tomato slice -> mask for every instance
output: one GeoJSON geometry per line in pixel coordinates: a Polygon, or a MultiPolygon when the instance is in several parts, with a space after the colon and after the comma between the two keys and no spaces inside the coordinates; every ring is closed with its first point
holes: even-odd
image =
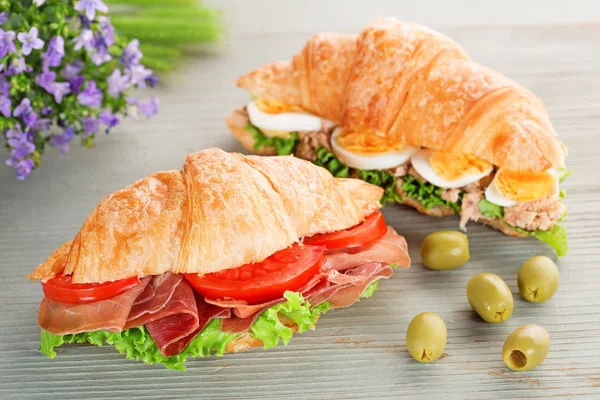
{"type": "Polygon", "coordinates": [[[377,240],[386,234],[388,229],[382,213],[377,210],[371,214],[361,223],[355,226],[342,231],[315,235],[304,239],[304,244],[315,245],[323,245],[330,249],[335,249],[357,247],[362,246],[377,240]]]}
{"type": "Polygon", "coordinates": [[[55,277],[42,284],[42,288],[45,295],[48,299],[58,302],[68,304],[77,304],[88,303],[108,299],[116,296],[140,284],[140,279],[136,276],[129,278],[112,282],[75,284],[71,282],[72,278],[70,275],[64,275],[60,274],[55,277]]]}
{"type": "Polygon", "coordinates": [[[315,246],[295,244],[288,248],[277,252],[260,263],[246,264],[240,267],[200,276],[196,274],[185,274],[186,278],[197,292],[208,298],[215,299],[223,299],[228,298],[246,301],[250,303],[256,303],[281,297],[286,290],[295,291],[307,283],[320,269],[325,257],[326,248],[322,246],[315,246]]]}

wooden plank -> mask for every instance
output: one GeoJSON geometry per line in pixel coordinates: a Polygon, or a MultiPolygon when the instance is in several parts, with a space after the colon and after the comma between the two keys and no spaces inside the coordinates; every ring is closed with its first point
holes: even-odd
{"type": "MultiPolygon", "coordinates": [[[[108,136],[99,137],[95,150],[77,148],[63,158],[54,150],[45,156],[43,167],[24,183],[16,182],[8,168],[0,168],[0,387],[0,398],[46,398],[50,399],[189,398],[429,398],[486,399],[506,397],[547,398],[551,396],[600,398],[600,279],[599,218],[596,209],[600,199],[598,151],[600,116],[600,26],[454,26],[442,30],[461,42],[475,58],[527,85],[545,101],[560,136],[570,148],[568,163],[575,173],[566,181],[570,254],[559,262],[562,284],[556,296],[546,304],[534,305],[521,301],[516,288],[516,274],[523,260],[535,254],[554,255],[546,246],[533,240],[509,238],[481,226],[468,226],[473,260],[458,270],[441,273],[422,268],[418,249],[425,235],[436,230],[457,228],[457,218],[432,219],[400,206],[385,207],[386,220],[407,238],[414,263],[412,269],[399,271],[374,297],[345,310],[336,310],[322,318],[316,331],[297,336],[288,347],[189,362],[189,370],[184,374],[125,360],[110,347],[66,346],[53,361],[38,353],[37,309],[41,295],[40,286],[27,281],[25,276],[63,242],[71,239],[95,204],[105,195],[157,170],[179,168],[186,153],[213,146],[237,152],[242,149],[228,134],[222,118],[248,98],[233,86],[233,80],[248,69],[271,59],[286,59],[301,47],[309,34],[291,13],[285,17],[291,28],[278,34],[233,34],[218,56],[194,59],[156,91],[161,100],[161,112],[153,121],[127,122],[108,136]],[[515,295],[515,312],[507,322],[498,326],[485,324],[473,316],[465,297],[465,284],[473,274],[484,271],[494,272],[504,277],[515,295]],[[544,365],[528,373],[509,373],[499,355],[505,337],[524,322],[544,325],[552,337],[551,351],[544,365]],[[450,334],[445,357],[431,366],[412,362],[403,341],[409,319],[421,311],[435,311],[445,319],[450,334]]],[[[331,18],[331,30],[343,22],[331,18]]]]}

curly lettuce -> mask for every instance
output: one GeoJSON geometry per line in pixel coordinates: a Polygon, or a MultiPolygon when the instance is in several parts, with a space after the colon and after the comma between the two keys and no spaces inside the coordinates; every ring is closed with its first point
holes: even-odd
{"type": "Polygon", "coordinates": [[[502,220],[504,216],[504,208],[501,206],[492,203],[485,199],[481,199],[478,203],[478,207],[480,212],[485,216],[489,218],[498,218],[502,220]]]}
{"type": "Polygon", "coordinates": [[[461,210],[461,198],[456,202],[452,202],[442,199],[441,194],[443,189],[428,182],[423,182],[408,174],[403,177],[402,189],[404,196],[418,200],[427,210],[436,206],[450,207],[453,208],[456,213],[459,214],[461,210]]]}
{"type": "Polygon", "coordinates": [[[265,147],[274,149],[278,155],[289,155],[294,153],[299,141],[299,137],[297,132],[291,132],[290,136],[289,138],[275,137],[268,137],[263,134],[261,130],[248,122],[244,127],[245,130],[251,133],[255,142],[254,145],[254,149],[258,150],[265,147]]]}
{"type": "Polygon", "coordinates": [[[348,178],[351,171],[349,167],[337,159],[334,154],[323,147],[319,147],[316,151],[316,159],[314,163],[319,166],[323,167],[329,171],[333,176],[340,178],[348,178]]]}
{"type": "MultiPolygon", "coordinates": [[[[144,326],[136,327],[120,332],[111,332],[104,330],[65,335],[56,335],[41,329],[40,344],[40,351],[52,359],[58,355],[54,349],[64,344],[79,343],[89,343],[100,347],[105,344],[114,345],[117,350],[128,358],[148,364],[162,364],[168,369],[186,371],[185,363],[190,358],[225,355],[226,346],[240,334],[221,332],[221,319],[214,319],[190,342],[183,352],[175,356],[167,357],[162,354],[144,326]]],[[[271,307],[262,312],[250,329],[252,336],[263,341],[264,349],[279,345],[280,340],[286,346],[293,335],[293,330],[281,323],[281,318],[294,321],[298,328],[298,333],[314,328],[319,317],[330,309],[332,305],[326,302],[313,307],[299,293],[287,291],[284,295],[286,302],[271,307]]],[[[377,290],[377,280],[367,287],[360,298],[368,298],[377,290]]]]}

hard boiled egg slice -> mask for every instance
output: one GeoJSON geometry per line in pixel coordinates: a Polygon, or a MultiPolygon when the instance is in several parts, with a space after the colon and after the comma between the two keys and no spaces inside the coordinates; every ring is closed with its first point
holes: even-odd
{"type": "Polygon", "coordinates": [[[278,133],[279,132],[287,133],[298,131],[313,131],[320,130],[322,125],[322,120],[318,117],[305,112],[300,108],[296,106],[273,102],[261,101],[252,101],[247,104],[247,109],[250,121],[254,125],[263,131],[268,136],[282,136],[280,135],[268,135],[269,131],[278,133]]]}
{"type": "Polygon", "coordinates": [[[350,167],[357,169],[370,170],[377,170],[393,168],[403,164],[408,161],[410,157],[416,149],[415,147],[398,145],[391,143],[389,139],[372,131],[344,131],[340,126],[333,131],[331,139],[332,149],[337,158],[350,167]]]}
{"type": "Polygon", "coordinates": [[[417,152],[412,156],[411,161],[413,168],[424,178],[429,182],[437,186],[444,188],[458,188],[478,181],[493,171],[493,165],[475,157],[463,154],[445,153],[422,149],[417,152]]]}
{"type": "Polygon", "coordinates": [[[508,207],[516,205],[521,202],[526,202],[536,200],[546,196],[557,196],[559,193],[559,180],[556,171],[552,170],[548,170],[540,172],[516,171],[504,169],[499,169],[493,180],[486,190],[485,195],[487,200],[499,206],[508,207]]]}

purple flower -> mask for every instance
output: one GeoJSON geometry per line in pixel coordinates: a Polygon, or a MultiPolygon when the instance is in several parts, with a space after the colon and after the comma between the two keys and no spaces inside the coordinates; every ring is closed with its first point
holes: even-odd
{"type": "Polygon", "coordinates": [[[0,14],[0,25],[4,24],[8,20],[8,16],[7,12],[3,12],[1,13],[0,14]]]}
{"type": "Polygon", "coordinates": [[[108,7],[100,0],[79,0],[75,5],[75,10],[80,11],[85,11],[85,15],[90,21],[95,18],[96,10],[104,13],[108,12],[108,7]]]}
{"type": "Polygon", "coordinates": [[[78,95],[78,101],[81,105],[95,107],[99,107],[101,104],[103,96],[101,90],[96,87],[95,81],[89,80],[86,89],[78,95]]]}
{"type": "Polygon", "coordinates": [[[128,67],[139,64],[140,60],[141,62],[142,54],[139,48],[139,42],[136,38],[127,45],[120,60],[122,64],[128,67]]]}
{"type": "Polygon", "coordinates": [[[20,58],[15,58],[9,65],[7,70],[6,75],[15,75],[20,74],[23,72],[31,72],[33,68],[27,66],[23,57],[18,57],[20,58]]]}
{"type": "Polygon", "coordinates": [[[6,130],[5,135],[8,141],[8,144],[13,147],[19,145],[22,141],[27,140],[27,136],[22,130],[21,126],[18,122],[13,128],[6,130]],[[11,142],[11,140],[17,140],[17,142],[11,142]]]}
{"type": "Polygon", "coordinates": [[[24,55],[29,55],[33,49],[40,50],[44,45],[44,41],[38,38],[38,31],[37,27],[32,27],[28,33],[21,32],[17,34],[17,39],[22,43],[21,50],[24,55]]]}
{"type": "Polygon", "coordinates": [[[24,181],[26,177],[30,174],[34,166],[34,162],[30,159],[24,159],[14,164],[14,167],[17,175],[17,179],[21,181],[24,181]]]}
{"type": "Polygon", "coordinates": [[[32,111],[28,113],[23,115],[22,116],[21,118],[28,128],[33,128],[37,126],[38,119],[38,115],[34,112],[32,111]]]}
{"type": "Polygon", "coordinates": [[[0,58],[4,58],[7,54],[16,52],[16,48],[14,43],[15,33],[14,31],[5,31],[0,28],[0,58]]]}
{"type": "Polygon", "coordinates": [[[99,118],[100,121],[107,126],[106,133],[107,134],[108,134],[110,129],[115,126],[120,122],[119,118],[114,114],[108,111],[104,111],[100,113],[99,118]]]}
{"type": "Polygon", "coordinates": [[[105,46],[101,46],[95,51],[94,51],[91,57],[93,63],[97,66],[99,66],[106,62],[111,60],[112,58],[108,51],[108,50],[105,46]]]}
{"type": "Polygon", "coordinates": [[[18,117],[25,114],[32,112],[31,102],[28,98],[24,98],[19,105],[14,109],[13,114],[14,117],[18,117]]]}
{"type": "Polygon", "coordinates": [[[127,73],[129,80],[130,84],[137,85],[142,88],[146,87],[146,79],[152,76],[152,70],[146,68],[142,65],[135,65],[130,68],[127,73]]]}
{"type": "Polygon", "coordinates": [[[81,87],[86,79],[82,76],[78,76],[70,79],[68,81],[71,91],[75,93],[80,93],[81,91],[81,87]]]}
{"type": "Polygon", "coordinates": [[[107,78],[108,88],[108,92],[110,96],[114,98],[118,98],[121,93],[128,87],[128,76],[122,75],[121,70],[115,69],[111,75],[107,78]]]}
{"type": "Polygon", "coordinates": [[[48,105],[49,106],[44,106],[40,111],[41,115],[48,116],[46,115],[51,115],[54,111],[52,107],[48,105]]]}
{"type": "Polygon", "coordinates": [[[58,104],[61,104],[64,96],[70,93],[71,93],[71,87],[70,83],[66,82],[56,82],[52,84],[52,93],[54,94],[55,100],[58,104]]]}
{"type": "Polygon", "coordinates": [[[149,76],[145,81],[147,85],[151,88],[153,88],[159,83],[159,79],[156,75],[152,74],[154,75],[149,76]]]}
{"type": "Polygon", "coordinates": [[[146,115],[146,117],[151,117],[157,113],[158,109],[159,101],[157,97],[153,96],[150,101],[142,102],[139,103],[139,109],[140,109],[142,113],[146,115]]]}
{"type": "Polygon", "coordinates": [[[115,42],[115,32],[114,28],[110,22],[109,18],[105,16],[99,16],[98,20],[100,24],[100,28],[102,32],[103,40],[107,46],[112,46],[115,42]]]}
{"type": "Polygon", "coordinates": [[[10,90],[11,86],[4,76],[0,75],[0,94],[2,94],[4,96],[9,96],[10,94],[10,90]]]}
{"type": "Polygon", "coordinates": [[[99,125],[99,124],[98,120],[92,117],[84,117],[82,118],[83,130],[83,138],[86,138],[93,134],[94,134],[98,131],[99,125]]]}
{"type": "Polygon", "coordinates": [[[45,131],[49,130],[52,122],[52,120],[47,118],[41,118],[39,119],[38,120],[35,129],[38,131],[45,131]]]}
{"type": "Polygon", "coordinates": [[[53,135],[50,139],[50,146],[56,147],[60,149],[63,155],[69,151],[70,147],[69,143],[70,143],[73,137],[75,132],[73,127],[69,125],[69,127],[65,129],[62,135],[53,135]]]}
{"type": "Polygon", "coordinates": [[[0,96],[0,112],[5,116],[3,117],[9,118],[11,115],[11,105],[12,107],[11,101],[9,97],[2,95],[4,96],[0,96]]]}
{"type": "Polygon", "coordinates": [[[66,79],[72,79],[77,77],[77,76],[81,71],[83,67],[83,62],[79,60],[77,60],[65,65],[65,66],[61,72],[61,75],[66,79]]]}
{"type": "Polygon", "coordinates": [[[64,39],[60,36],[54,36],[49,42],[47,51],[42,55],[43,61],[43,68],[46,69],[49,67],[55,67],[59,66],[65,54],[64,49],[64,39]]]}
{"type": "Polygon", "coordinates": [[[47,0],[33,0],[33,2],[35,5],[39,7],[43,5],[46,1],[47,0]]]}
{"type": "Polygon", "coordinates": [[[18,124],[13,128],[6,131],[6,136],[8,145],[12,148],[11,153],[11,157],[16,160],[23,158],[35,151],[35,145],[28,140],[28,135],[21,130],[21,126],[18,124]]]}
{"type": "Polygon", "coordinates": [[[43,72],[35,77],[35,82],[36,80],[37,85],[43,88],[48,92],[52,94],[54,93],[54,90],[53,85],[56,79],[56,73],[55,73],[51,71],[45,71],[47,72],[43,72]]]}
{"type": "Polygon", "coordinates": [[[89,29],[83,29],[80,35],[73,39],[74,45],[74,50],[78,52],[81,48],[85,48],[87,52],[92,52],[94,48],[93,47],[93,32],[89,29]]]}

